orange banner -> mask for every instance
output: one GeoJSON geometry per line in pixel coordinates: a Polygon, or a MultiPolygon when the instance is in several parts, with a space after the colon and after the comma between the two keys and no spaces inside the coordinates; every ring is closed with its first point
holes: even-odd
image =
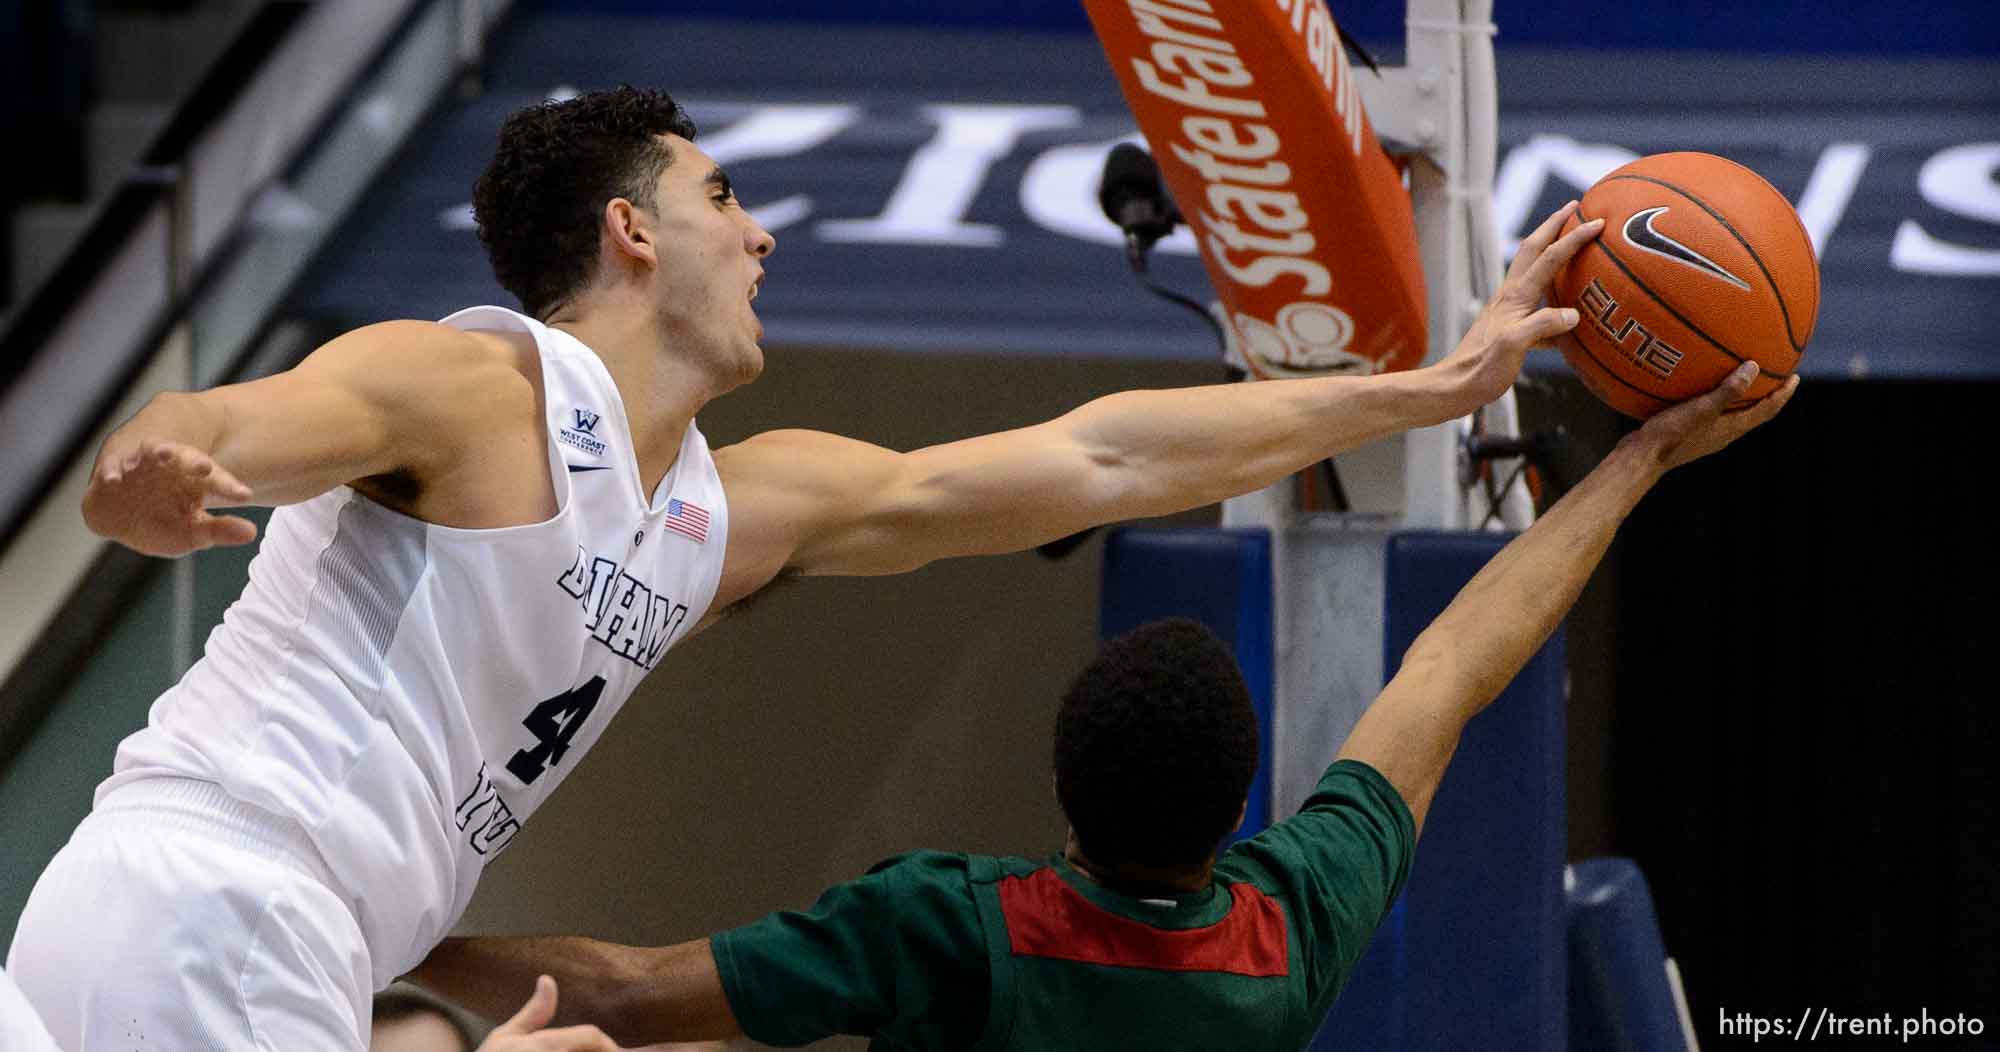
{"type": "Polygon", "coordinates": [[[1361,106],[1346,55],[1324,0],[1085,0],[1085,7],[1170,190],[1198,240],[1204,261],[1250,369],[1260,377],[1342,372],[1364,374],[1415,367],[1426,353],[1426,300],[1411,205],[1399,171],[1382,150],[1361,106]]]}

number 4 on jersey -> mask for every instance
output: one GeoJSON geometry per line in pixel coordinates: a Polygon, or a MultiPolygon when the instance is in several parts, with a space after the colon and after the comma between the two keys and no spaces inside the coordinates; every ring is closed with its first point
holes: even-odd
{"type": "Polygon", "coordinates": [[[606,684],[602,676],[593,676],[587,683],[538,704],[522,722],[538,742],[533,748],[519,751],[506,763],[506,769],[525,785],[533,783],[548,766],[560,762],[572,739],[593,711],[606,684]]]}

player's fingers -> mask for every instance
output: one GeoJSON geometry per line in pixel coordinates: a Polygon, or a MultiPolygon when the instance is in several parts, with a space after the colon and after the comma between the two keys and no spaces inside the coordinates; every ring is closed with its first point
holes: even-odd
{"type": "Polygon", "coordinates": [[[1579,312],[1572,308],[1547,307],[1537,311],[1514,328],[1522,348],[1542,345],[1573,329],[1581,318],[1579,312]]]}
{"type": "Polygon", "coordinates": [[[1570,214],[1578,207],[1579,202],[1572,200],[1547,217],[1534,231],[1521,240],[1507,277],[1511,279],[1524,272],[1527,268],[1556,238],[1557,234],[1570,214]]]}
{"type": "Polygon", "coordinates": [[[257,528],[251,520],[238,516],[214,516],[205,514],[195,523],[194,538],[197,547],[203,549],[218,546],[236,546],[250,543],[256,539],[257,528]]]}
{"type": "Polygon", "coordinates": [[[1761,367],[1755,361],[1743,361],[1718,386],[1706,396],[1709,402],[1715,405],[1718,410],[1738,400],[1745,395],[1761,372],[1761,367]]]}
{"type": "Polygon", "coordinates": [[[1759,405],[1759,411],[1764,413],[1762,419],[1767,420],[1780,413],[1792,399],[1800,386],[1801,380],[1797,374],[1793,374],[1779,390],[1766,397],[1759,405]]]}
{"type": "Polygon", "coordinates": [[[211,499],[216,501],[216,506],[228,503],[246,503],[253,495],[252,489],[236,478],[231,472],[210,460],[210,470],[207,474],[207,491],[211,499]]]}
{"type": "Polygon", "coordinates": [[[515,1015],[492,1032],[496,1035],[524,1035],[538,1031],[554,1017],[557,1000],[557,988],[553,978],[544,975],[538,977],[532,996],[515,1015]]]}
{"type": "Polygon", "coordinates": [[[1580,224],[1552,244],[1549,248],[1534,259],[1520,283],[1524,292],[1538,299],[1544,294],[1559,270],[1570,262],[1585,245],[1601,233],[1605,222],[1600,218],[1580,224]]]}
{"type": "Polygon", "coordinates": [[[1696,416],[1702,423],[1696,423],[1695,427],[1705,427],[1707,422],[1712,421],[1728,412],[1731,405],[1741,401],[1759,374],[1761,369],[1755,361],[1743,361],[1713,390],[1692,400],[1697,407],[1696,416]]]}
{"type": "Polygon", "coordinates": [[[181,476],[197,479],[206,477],[215,467],[213,460],[206,452],[191,446],[175,442],[164,442],[157,445],[150,454],[153,461],[161,466],[170,468],[181,476]]]}
{"type": "Polygon", "coordinates": [[[142,465],[152,462],[156,459],[161,443],[155,439],[147,438],[141,440],[138,446],[127,454],[123,463],[124,471],[129,472],[137,469],[142,465]]]}
{"type": "Polygon", "coordinates": [[[1795,374],[1776,390],[1738,411],[1735,415],[1741,419],[1744,432],[1753,429],[1767,422],[1778,414],[1791,399],[1799,385],[1799,377],[1795,374]]]}

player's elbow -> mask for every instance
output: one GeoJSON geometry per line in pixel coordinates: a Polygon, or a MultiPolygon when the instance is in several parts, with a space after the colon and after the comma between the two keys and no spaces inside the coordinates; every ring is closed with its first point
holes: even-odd
{"type": "Polygon", "coordinates": [[[1443,714],[1462,720],[1483,706],[1494,693],[1478,669],[1470,667],[1463,654],[1447,638],[1438,638],[1428,632],[1419,637],[1406,651],[1393,679],[1408,689],[1405,693],[1421,700],[1422,704],[1443,714]]]}
{"type": "Polygon", "coordinates": [[[1100,398],[1059,419],[1062,474],[1060,488],[1069,506],[1089,521],[1082,526],[1182,511],[1187,503],[1180,491],[1188,481],[1188,473],[1175,467],[1185,460],[1160,440],[1160,435],[1130,424],[1141,405],[1137,392],[1123,392],[1100,398]]]}
{"type": "MultiPolygon", "coordinates": [[[[603,946],[594,981],[577,991],[584,996],[566,1015],[598,1025],[620,1047],[641,1046],[673,1039],[676,1035],[662,1029],[672,1006],[666,1001],[669,990],[655,979],[647,948],[603,946]]],[[[561,991],[566,999],[571,993],[567,986],[561,991]]]]}
{"type": "Polygon", "coordinates": [[[660,947],[606,946],[607,956],[589,1021],[598,1024],[621,1048],[737,1036],[739,1032],[705,946],[685,943],[660,947]]]}

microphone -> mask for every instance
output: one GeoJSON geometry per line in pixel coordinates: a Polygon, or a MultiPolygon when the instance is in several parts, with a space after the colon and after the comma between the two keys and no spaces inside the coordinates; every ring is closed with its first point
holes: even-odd
{"type": "Polygon", "coordinates": [[[1122,230],[1125,236],[1127,258],[1134,270],[1141,273],[1147,271],[1146,257],[1154,243],[1171,233],[1183,218],[1162,184],[1160,171],[1153,157],[1145,149],[1130,143],[1120,143],[1109,152],[1100,181],[1099,202],[1106,216],[1122,230]]]}

